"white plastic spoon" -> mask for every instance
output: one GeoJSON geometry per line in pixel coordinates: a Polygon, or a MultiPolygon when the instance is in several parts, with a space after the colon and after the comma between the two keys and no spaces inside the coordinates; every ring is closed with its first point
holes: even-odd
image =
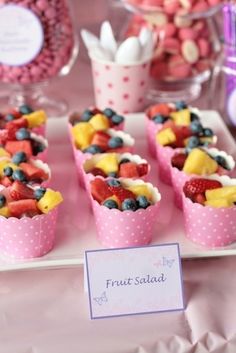
{"type": "Polygon", "coordinates": [[[136,37],[130,37],[125,40],[125,41],[121,43],[116,53],[115,58],[116,63],[125,65],[135,63],[140,61],[142,56],[142,48],[139,39],[136,37]]]}
{"type": "Polygon", "coordinates": [[[110,51],[114,58],[117,50],[117,43],[114,36],[112,28],[109,22],[107,21],[106,21],[102,23],[100,33],[100,43],[102,47],[108,51],[110,51]]]}
{"type": "Polygon", "coordinates": [[[99,38],[92,33],[86,30],[87,29],[82,29],[81,32],[81,36],[86,47],[88,51],[93,47],[95,46],[99,46],[100,44],[99,38]]]}

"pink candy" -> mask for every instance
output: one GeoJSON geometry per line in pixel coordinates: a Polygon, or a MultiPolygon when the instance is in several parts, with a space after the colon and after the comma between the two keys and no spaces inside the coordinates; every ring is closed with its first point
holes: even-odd
{"type": "Polygon", "coordinates": [[[70,59],[74,44],[74,37],[69,11],[66,0],[38,0],[34,1],[22,0],[3,0],[4,5],[14,4],[18,6],[21,6],[33,12],[40,22],[43,28],[44,38],[44,42],[41,50],[37,56],[29,63],[21,66],[0,65],[0,81],[8,83],[13,83],[28,84],[46,80],[57,75],[70,59]]]}

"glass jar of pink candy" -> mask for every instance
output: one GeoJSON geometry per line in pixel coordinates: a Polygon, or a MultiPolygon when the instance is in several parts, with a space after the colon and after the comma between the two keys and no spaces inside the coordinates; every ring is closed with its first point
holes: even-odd
{"type": "Polygon", "coordinates": [[[152,80],[151,88],[149,92],[149,99],[159,101],[175,101],[183,98],[188,101],[194,100],[200,95],[202,84],[209,80],[215,62],[221,50],[221,46],[219,30],[218,19],[222,4],[222,0],[116,0],[123,6],[133,14],[129,18],[129,22],[125,30],[125,36],[139,35],[140,29],[144,26],[151,28],[156,37],[156,45],[150,73],[152,80]]]}
{"type": "Polygon", "coordinates": [[[78,52],[78,45],[73,25],[69,2],[65,0],[0,0],[0,79],[2,90],[7,92],[7,96],[1,94],[1,103],[10,96],[10,102],[6,103],[15,106],[23,103],[54,109],[56,113],[61,113],[65,108],[64,104],[52,100],[42,95],[42,87],[55,77],[65,75],[69,72],[78,52]]]}

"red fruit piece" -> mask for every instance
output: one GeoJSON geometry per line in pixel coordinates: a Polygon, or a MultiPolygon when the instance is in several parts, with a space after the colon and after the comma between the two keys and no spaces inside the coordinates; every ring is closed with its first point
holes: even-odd
{"type": "Polygon", "coordinates": [[[94,199],[100,203],[101,203],[106,199],[113,195],[113,194],[110,189],[106,182],[100,178],[97,178],[90,182],[91,192],[92,195],[94,199]]]}
{"type": "Polygon", "coordinates": [[[22,115],[20,112],[14,109],[10,110],[9,114],[11,114],[16,118],[14,119],[19,119],[22,115]]]}
{"type": "Polygon", "coordinates": [[[206,199],[205,195],[201,194],[197,194],[193,196],[193,202],[194,202],[204,205],[206,200],[206,199]]]}
{"type": "Polygon", "coordinates": [[[32,199],[23,199],[25,200],[21,200],[10,202],[9,201],[8,206],[11,216],[17,217],[21,217],[23,215],[27,215],[32,217],[32,216],[40,213],[37,207],[37,201],[32,199]]]}
{"type": "Polygon", "coordinates": [[[3,186],[7,187],[13,184],[12,183],[12,182],[10,178],[6,176],[4,176],[1,180],[1,182],[0,182],[3,186]]]}
{"type": "Polygon", "coordinates": [[[162,103],[158,104],[157,104],[151,107],[150,106],[149,113],[149,114],[151,118],[158,114],[165,116],[169,116],[169,115],[171,111],[170,107],[166,104],[162,103]]]}
{"type": "Polygon", "coordinates": [[[122,153],[131,152],[132,147],[128,146],[125,146],[117,148],[109,149],[109,153],[110,152],[122,153]]]}
{"type": "Polygon", "coordinates": [[[121,203],[126,199],[129,198],[134,199],[136,198],[134,193],[126,189],[125,189],[121,186],[116,187],[114,186],[109,186],[110,192],[111,190],[112,195],[114,195],[118,198],[121,203]]]}
{"type": "Polygon", "coordinates": [[[6,145],[5,146],[6,151],[13,155],[14,154],[19,151],[22,151],[26,153],[27,157],[31,157],[32,155],[32,149],[31,142],[28,140],[25,140],[21,141],[7,141],[6,145]]]}
{"type": "Polygon", "coordinates": [[[101,176],[105,178],[107,176],[102,169],[98,168],[94,168],[89,172],[95,176],[101,176]]]}
{"type": "Polygon", "coordinates": [[[179,153],[175,154],[172,158],[171,161],[172,166],[180,170],[182,170],[186,159],[187,157],[187,155],[183,153],[179,153]]]}
{"type": "Polygon", "coordinates": [[[10,189],[10,195],[13,200],[31,199],[35,198],[34,197],[34,190],[30,188],[24,184],[19,181],[14,181],[10,189]]]}
{"type": "Polygon", "coordinates": [[[15,131],[19,129],[24,127],[24,128],[28,126],[28,123],[26,119],[22,117],[22,118],[17,119],[9,122],[6,124],[6,129],[9,130],[13,130],[15,131]]]}
{"type": "Polygon", "coordinates": [[[129,163],[124,163],[120,164],[119,171],[119,177],[123,177],[130,178],[138,177],[139,175],[138,169],[137,168],[137,164],[133,162],[127,162],[129,163]]]}
{"type": "Polygon", "coordinates": [[[110,138],[110,136],[106,133],[102,131],[99,131],[95,133],[92,139],[91,144],[94,144],[99,146],[104,150],[106,150],[108,147],[108,142],[110,138]]]}
{"type": "Polygon", "coordinates": [[[148,164],[146,163],[140,163],[142,164],[138,164],[137,167],[138,173],[140,177],[146,175],[148,172],[148,164]]]}
{"type": "Polygon", "coordinates": [[[0,144],[5,145],[6,141],[7,143],[8,137],[8,131],[6,129],[2,129],[1,131],[0,129],[0,144]]]}
{"type": "Polygon", "coordinates": [[[20,167],[24,172],[25,173],[29,180],[38,180],[42,181],[47,180],[48,176],[48,174],[41,169],[29,163],[22,163],[21,162],[20,167]]]}
{"type": "Polygon", "coordinates": [[[193,200],[195,194],[203,194],[204,196],[205,191],[208,190],[222,187],[222,185],[219,181],[215,180],[199,178],[195,178],[188,181],[186,182],[183,189],[185,195],[193,200]]]}
{"type": "Polygon", "coordinates": [[[176,137],[176,141],[174,142],[174,146],[177,147],[183,147],[185,146],[184,141],[187,138],[193,135],[189,127],[185,126],[177,127],[179,126],[174,126],[173,129],[174,132],[176,137]]]}

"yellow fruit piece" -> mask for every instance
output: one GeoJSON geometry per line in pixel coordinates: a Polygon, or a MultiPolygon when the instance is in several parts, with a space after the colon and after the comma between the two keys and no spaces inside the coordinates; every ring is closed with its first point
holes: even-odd
{"type": "Polygon", "coordinates": [[[33,128],[38,127],[46,123],[47,117],[46,112],[42,110],[39,110],[34,112],[23,116],[27,121],[28,122],[28,126],[29,128],[33,128]]]}
{"type": "Polygon", "coordinates": [[[48,213],[62,202],[63,200],[62,196],[60,192],[53,191],[52,189],[47,189],[45,193],[41,199],[37,202],[37,206],[39,210],[43,213],[47,214],[48,213]]]}
{"type": "Polygon", "coordinates": [[[10,212],[8,207],[6,206],[1,208],[0,209],[0,215],[7,218],[10,217],[10,212]]]}
{"type": "Polygon", "coordinates": [[[191,122],[191,114],[189,109],[183,109],[183,110],[175,112],[172,112],[170,115],[171,117],[174,121],[177,126],[189,126],[191,122]]]}
{"type": "Polygon", "coordinates": [[[94,128],[97,131],[105,130],[109,128],[110,126],[108,119],[105,115],[101,114],[95,114],[89,121],[89,122],[94,128]]]}
{"type": "Polygon", "coordinates": [[[106,155],[95,164],[95,167],[102,169],[106,174],[113,172],[117,173],[119,168],[118,160],[117,155],[116,153],[110,153],[106,155]]]}
{"type": "Polygon", "coordinates": [[[211,144],[213,141],[213,136],[211,137],[200,137],[199,139],[202,144],[211,144]]]}
{"type": "Polygon", "coordinates": [[[140,184],[142,185],[133,185],[128,187],[127,189],[131,191],[137,196],[146,196],[146,197],[150,202],[152,199],[152,193],[149,189],[145,184],[140,184]]]}
{"type": "Polygon", "coordinates": [[[236,196],[236,186],[223,186],[223,187],[210,190],[208,190],[205,192],[206,200],[208,201],[218,199],[226,199],[230,201],[232,200],[233,201],[236,196]]]}
{"type": "Polygon", "coordinates": [[[0,158],[3,157],[10,157],[10,155],[4,148],[0,147],[0,158]]]}
{"type": "Polygon", "coordinates": [[[84,149],[88,147],[90,144],[92,139],[95,132],[95,130],[93,126],[90,123],[86,122],[82,122],[77,124],[72,128],[72,133],[76,147],[80,149],[84,149]]]}
{"type": "Polygon", "coordinates": [[[176,141],[176,136],[171,128],[167,128],[157,133],[156,138],[157,142],[163,146],[171,144],[176,141]]]}
{"type": "Polygon", "coordinates": [[[11,160],[5,159],[1,161],[0,162],[0,176],[3,177],[4,175],[4,168],[9,167],[11,167],[13,170],[14,171],[20,168],[15,164],[10,161],[11,160]]]}
{"type": "Polygon", "coordinates": [[[200,149],[196,148],[189,153],[184,165],[183,170],[186,174],[209,175],[214,173],[218,170],[218,165],[216,161],[212,158],[204,151],[200,149]]]}
{"type": "Polygon", "coordinates": [[[224,199],[215,199],[213,200],[205,201],[205,206],[209,206],[217,208],[224,207],[229,207],[233,206],[233,202],[230,202],[230,200],[224,199]]]}

